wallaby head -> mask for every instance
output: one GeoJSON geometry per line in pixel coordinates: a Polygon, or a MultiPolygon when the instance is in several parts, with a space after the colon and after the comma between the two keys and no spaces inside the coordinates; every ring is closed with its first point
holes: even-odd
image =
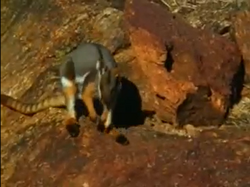
{"type": "Polygon", "coordinates": [[[121,83],[120,78],[117,69],[118,68],[110,69],[101,62],[103,61],[98,61],[96,66],[98,74],[98,85],[99,95],[100,99],[104,101],[108,108],[112,108],[114,105],[116,101],[118,95],[121,88],[121,83]]]}

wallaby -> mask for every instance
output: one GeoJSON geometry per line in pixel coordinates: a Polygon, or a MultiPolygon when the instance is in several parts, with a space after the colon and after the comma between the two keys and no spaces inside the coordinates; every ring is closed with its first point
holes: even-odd
{"type": "Polygon", "coordinates": [[[75,105],[77,99],[81,99],[85,104],[89,114],[90,119],[95,122],[100,126],[103,126],[105,132],[114,135],[118,141],[124,144],[128,144],[128,140],[124,136],[114,129],[110,129],[112,122],[112,118],[113,110],[115,106],[119,91],[121,90],[121,83],[117,64],[109,50],[101,44],[93,43],[83,43],[65,57],[64,61],[60,67],[60,80],[61,82],[63,95],[55,96],[44,100],[38,103],[30,104],[22,103],[22,102],[4,94],[1,94],[1,104],[24,114],[33,114],[50,107],[55,107],[66,106],[68,115],[65,120],[65,124],[66,126],[78,124],[76,116],[75,105]],[[104,110],[101,116],[99,117],[96,112],[93,101],[95,98],[99,99],[103,105],[104,110]]]}

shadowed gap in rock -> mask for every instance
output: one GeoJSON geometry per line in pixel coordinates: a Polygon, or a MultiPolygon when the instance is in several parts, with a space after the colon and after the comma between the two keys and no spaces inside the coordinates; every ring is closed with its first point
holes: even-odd
{"type": "Polygon", "coordinates": [[[230,108],[235,104],[236,104],[240,101],[241,97],[241,93],[243,89],[243,86],[245,74],[245,69],[243,59],[242,59],[238,70],[236,74],[234,76],[232,81],[231,88],[230,108]]]}
{"type": "Polygon", "coordinates": [[[173,44],[167,44],[165,45],[166,49],[166,54],[167,52],[166,57],[164,64],[164,66],[168,72],[171,72],[172,71],[172,67],[174,62],[174,60],[171,53],[174,47],[173,44]]]}
{"type": "Polygon", "coordinates": [[[154,115],[154,111],[143,111],[142,108],[142,100],[138,89],[136,85],[132,82],[125,78],[122,78],[122,89],[118,98],[118,100],[115,111],[114,112],[114,123],[116,127],[121,128],[127,128],[133,126],[141,125],[143,124],[146,117],[154,115]]]}
{"type": "MultiPolygon", "coordinates": [[[[177,112],[177,121],[180,127],[186,124],[192,124],[195,122],[191,119],[199,119],[200,123],[206,126],[216,124],[219,120],[221,124],[223,120],[227,118],[229,110],[228,109],[222,120],[220,112],[215,109],[211,104],[209,98],[211,94],[210,88],[201,86],[199,86],[197,92],[192,94],[188,94],[186,100],[178,107],[177,112]],[[202,117],[202,112],[210,113],[209,116],[211,116],[213,120],[205,121],[202,117]],[[209,108],[212,110],[207,110],[209,108]],[[205,110],[206,107],[206,111],[205,110]]],[[[243,84],[245,75],[245,70],[243,60],[242,61],[238,71],[235,75],[232,82],[231,89],[232,92],[230,100],[229,109],[233,107],[233,105],[239,102],[241,98],[241,92],[243,88],[243,84]]],[[[171,72],[174,61],[171,53],[174,47],[173,44],[166,44],[166,59],[164,63],[164,66],[168,72],[171,72]]],[[[156,97],[160,98],[160,99],[164,100],[165,98],[157,94],[156,97]]],[[[195,125],[200,126],[199,123],[195,125]]]]}
{"type": "Polygon", "coordinates": [[[242,91],[244,86],[245,74],[245,70],[243,58],[242,59],[239,68],[236,74],[234,75],[231,86],[231,93],[229,103],[230,101],[229,107],[225,114],[225,118],[227,118],[231,109],[232,109],[234,105],[239,103],[242,97],[241,96],[242,91]]]}
{"type": "Polygon", "coordinates": [[[225,118],[222,118],[221,112],[214,108],[210,100],[211,92],[210,88],[205,86],[198,86],[198,90],[194,93],[188,93],[186,98],[182,104],[178,107],[177,112],[177,116],[176,118],[179,126],[182,127],[187,124],[191,124],[195,126],[214,126],[217,124],[221,124],[224,119],[225,118]],[[209,120],[204,119],[203,116],[209,116],[209,120]]]}

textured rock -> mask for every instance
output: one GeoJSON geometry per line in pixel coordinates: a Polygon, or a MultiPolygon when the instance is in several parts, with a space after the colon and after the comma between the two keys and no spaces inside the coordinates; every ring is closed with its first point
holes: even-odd
{"type": "Polygon", "coordinates": [[[6,156],[10,156],[2,162],[6,165],[12,159],[16,159],[20,154],[18,161],[11,161],[16,165],[9,165],[8,170],[5,170],[4,174],[11,173],[10,177],[4,180],[6,186],[32,187],[39,186],[53,187],[57,186],[64,187],[115,187],[119,186],[126,187],[159,186],[185,186],[189,187],[204,186],[222,186],[239,187],[248,186],[249,182],[250,163],[249,162],[250,151],[248,146],[250,142],[247,132],[240,134],[239,130],[237,136],[232,136],[232,134],[223,132],[210,132],[204,133],[198,138],[191,141],[187,138],[182,138],[174,137],[152,132],[151,129],[131,128],[128,136],[132,145],[125,147],[121,146],[108,137],[98,133],[91,124],[82,121],[85,125],[79,138],[71,139],[62,126],[54,127],[45,123],[39,122],[39,125],[35,123],[28,129],[24,129],[19,132],[24,135],[16,144],[11,146],[6,156]]]}
{"type": "Polygon", "coordinates": [[[91,36],[93,38],[92,41],[101,43],[107,47],[108,47],[111,52],[115,52],[119,49],[123,48],[127,45],[126,40],[128,43],[128,40],[124,31],[122,27],[121,28],[122,22],[123,12],[113,8],[106,8],[96,16],[96,17],[93,21],[93,26],[91,36]]]}
{"type": "MultiPolygon", "coordinates": [[[[214,32],[225,36],[229,35],[230,28],[232,24],[232,17],[236,11],[241,10],[248,9],[250,8],[250,4],[248,0],[238,1],[233,1],[235,0],[229,1],[221,1],[214,0],[208,1],[198,0],[196,5],[190,6],[193,8],[189,8],[189,11],[179,12],[193,27],[203,29],[208,29],[214,32]]],[[[192,4],[191,2],[190,5],[192,4]]]]}
{"type": "Polygon", "coordinates": [[[250,82],[250,12],[248,11],[245,11],[237,13],[235,17],[233,27],[234,25],[235,38],[243,57],[245,69],[246,77],[246,82],[250,82]]]}
{"type": "MultiPolygon", "coordinates": [[[[49,109],[29,117],[10,110],[5,107],[1,107],[1,186],[6,187],[34,187],[38,186],[53,187],[109,187],[178,186],[192,187],[203,186],[216,186],[244,187],[249,186],[249,175],[250,171],[249,128],[242,129],[238,127],[225,130],[213,130],[205,132],[195,138],[172,136],[156,132],[151,128],[152,122],[157,127],[157,122],[147,118],[144,125],[130,128],[125,132],[131,144],[125,147],[115,143],[111,138],[97,132],[95,125],[84,119],[80,120],[81,132],[78,138],[70,138],[62,123],[65,116],[63,109],[49,109]]],[[[4,0],[0,2],[2,6],[1,18],[4,18],[3,29],[1,55],[1,88],[4,93],[8,93],[26,102],[33,102],[56,93],[60,90],[60,85],[57,79],[58,71],[57,67],[60,62],[59,57],[64,54],[80,41],[94,37],[93,28],[95,23],[102,37],[107,36],[110,30],[119,29],[117,17],[121,18],[121,12],[112,11],[112,15],[102,17],[108,3],[106,0],[89,1],[76,0],[72,1],[59,0],[13,1],[4,0]],[[99,15],[99,22],[94,22],[99,15]],[[111,27],[105,28],[106,23],[111,27]],[[42,32],[45,37],[40,37],[42,32]]],[[[133,58],[133,51],[129,48],[120,52],[115,55],[125,76],[137,84],[132,86],[131,82],[125,85],[133,87],[124,99],[121,107],[124,126],[132,118],[138,108],[131,104],[135,103],[134,97],[139,90],[143,98],[142,105],[150,107],[154,99],[152,89],[145,78],[139,63],[133,58]]],[[[115,31],[113,36],[95,39],[107,44],[114,52],[120,47],[120,40],[124,35],[115,31]]],[[[160,122],[159,126],[166,126],[160,122]]]]}
{"type": "MultiPolygon", "coordinates": [[[[236,92],[231,92],[231,89],[235,89],[234,81],[240,67],[240,53],[236,46],[231,42],[216,34],[206,31],[202,31],[191,27],[180,18],[175,16],[156,4],[141,0],[131,0],[127,2],[125,10],[126,23],[132,45],[136,55],[139,65],[146,76],[155,93],[152,97],[156,98],[153,106],[162,119],[183,125],[189,123],[196,125],[217,125],[222,122],[226,112],[231,103],[230,99],[231,95],[235,96],[236,92]]],[[[237,82],[240,86],[243,82],[237,82]]]]}

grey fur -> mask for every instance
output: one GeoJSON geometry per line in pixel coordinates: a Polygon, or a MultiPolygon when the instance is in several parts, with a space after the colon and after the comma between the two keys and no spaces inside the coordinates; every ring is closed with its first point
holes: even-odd
{"type": "Polygon", "coordinates": [[[117,64],[113,57],[111,53],[107,48],[100,44],[94,43],[81,43],[77,48],[68,55],[68,57],[74,64],[74,68],[76,76],[82,76],[87,72],[94,69],[96,66],[96,62],[101,59],[103,58],[104,65],[109,69],[117,67],[117,64]]]}
{"type": "Polygon", "coordinates": [[[111,76],[109,70],[117,67],[117,64],[113,57],[111,53],[107,48],[100,44],[96,43],[81,43],[78,47],[65,57],[65,60],[60,69],[60,76],[70,80],[74,81],[78,78],[80,78],[87,74],[88,74],[82,82],[78,82],[78,93],[81,93],[86,85],[90,82],[96,82],[97,90],[97,94],[96,94],[99,98],[105,96],[105,101],[109,97],[108,93],[113,93],[112,90],[116,85],[116,78],[111,76]],[[102,93],[103,91],[105,95],[103,95],[102,93]],[[99,66],[96,64],[99,63],[99,66]]]}

